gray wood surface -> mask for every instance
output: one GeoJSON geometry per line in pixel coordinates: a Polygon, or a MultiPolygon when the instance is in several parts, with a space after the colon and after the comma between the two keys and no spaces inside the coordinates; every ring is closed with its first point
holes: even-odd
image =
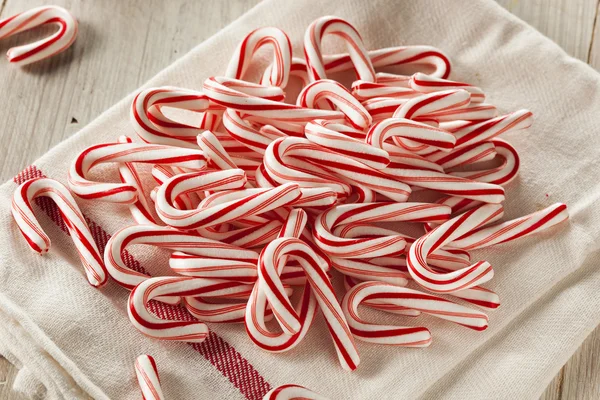
{"type": "MultiPolygon", "coordinates": [[[[63,54],[24,68],[10,68],[3,59],[0,71],[0,93],[11,93],[11,101],[0,106],[0,155],[0,180],[5,181],[57,143],[76,132],[113,104],[206,38],[226,25],[255,4],[259,0],[239,0],[224,2],[205,0],[173,0],[168,2],[157,0],[105,0],[101,1],[53,0],[52,4],[60,5],[72,11],[80,22],[80,34],[73,48],[63,54]]],[[[497,0],[501,5],[559,44],[570,54],[600,70],[600,28],[597,22],[600,0],[497,0]]],[[[600,399],[600,365],[593,360],[600,356],[600,328],[595,330],[549,385],[541,399],[600,399]]],[[[21,399],[19,395],[10,391],[17,369],[0,357],[0,399],[21,399]]],[[[48,2],[38,0],[0,0],[0,19],[48,2]]],[[[0,41],[0,53],[19,43],[24,43],[43,35],[44,31],[36,31],[0,41]]]]}

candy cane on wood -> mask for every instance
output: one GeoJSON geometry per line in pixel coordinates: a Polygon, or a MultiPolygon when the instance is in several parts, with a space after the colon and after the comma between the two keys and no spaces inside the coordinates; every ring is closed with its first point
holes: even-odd
{"type": "Polygon", "coordinates": [[[141,355],[137,357],[135,364],[135,370],[139,386],[144,400],[163,400],[164,396],[161,389],[160,380],[156,363],[153,357],[149,355],[141,355]]]}
{"type": "Polygon", "coordinates": [[[69,170],[68,180],[71,190],[78,196],[85,199],[92,199],[124,204],[136,203],[138,196],[138,189],[134,186],[123,183],[108,183],[92,181],[87,178],[93,168],[100,164],[112,162],[122,163],[126,162],[170,165],[199,170],[206,168],[206,162],[202,151],[162,145],[153,145],[130,143],[105,143],[92,146],[81,152],[72,163],[69,170]]]}
{"type": "Polygon", "coordinates": [[[78,25],[77,21],[66,9],[56,6],[44,6],[29,10],[5,19],[0,20],[0,40],[8,37],[34,28],[40,26],[51,24],[56,24],[59,30],[48,37],[29,44],[14,47],[8,50],[7,55],[9,62],[15,65],[25,65],[50,57],[67,49],[75,41],[78,31],[78,25]]]}
{"type": "Polygon", "coordinates": [[[248,294],[252,286],[236,282],[210,279],[187,277],[155,277],[144,280],[130,292],[128,304],[128,313],[130,321],[141,333],[156,339],[174,341],[201,342],[205,340],[208,335],[208,328],[204,322],[198,321],[188,321],[160,319],[148,310],[148,302],[158,297],[202,296],[211,297],[228,297],[248,294]]]}
{"type": "Polygon", "coordinates": [[[287,34],[278,28],[270,27],[264,27],[253,30],[243,39],[234,52],[226,70],[225,76],[236,79],[243,79],[246,72],[255,53],[262,47],[270,44],[273,48],[273,62],[272,62],[268,81],[262,84],[268,83],[271,86],[285,87],[289,78],[292,56],[292,50],[291,43],[287,34]]]}
{"type": "Polygon", "coordinates": [[[91,285],[98,287],[103,285],[107,280],[108,275],[101,256],[86,221],[75,200],[67,188],[56,180],[45,178],[35,178],[25,182],[17,187],[12,198],[11,212],[22,234],[32,249],[40,254],[47,252],[51,244],[50,239],[36,219],[31,203],[35,198],[47,197],[56,203],[57,207],[74,243],[82,263],[88,280],[91,285]]]}
{"type": "Polygon", "coordinates": [[[297,399],[310,400],[328,400],[327,398],[318,394],[313,391],[306,388],[302,386],[293,384],[285,384],[272,389],[263,397],[263,400],[293,400],[297,399]]]}
{"type": "Polygon", "coordinates": [[[486,261],[480,261],[466,268],[446,273],[439,273],[427,265],[427,258],[431,253],[458,238],[498,218],[502,213],[503,209],[501,205],[493,204],[487,204],[476,208],[472,209],[444,223],[416,240],[411,246],[407,256],[408,270],[415,281],[421,286],[431,291],[441,293],[451,293],[461,290],[468,289],[489,281],[493,276],[492,266],[486,261]]]}
{"type": "Polygon", "coordinates": [[[354,27],[349,22],[337,17],[329,16],[324,16],[312,22],[307,29],[304,38],[304,51],[310,79],[314,81],[326,78],[326,69],[324,63],[322,51],[322,43],[324,36],[330,34],[342,38],[346,45],[350,59],[351,59],[359,79],[364,81],[371,82],[375,82],[375,72],[367,51],[360,35],[354,27]]]}
{"type": "Polygon", "coordinates": [[[485,330],[488,325],[488,317],[483,313],[476,311],[443,298],[415,290],[384,283],[367,281],[356,285],[347,292],[342,302],[342,308],[352,332],[357,339],[373,343],[414,347],[427,347],[431,342],[431,336],[429,330],[424,327],[405,327],[378,325],[366,322],[358,314],[358,306],[364,301],[375,300],[379,302],[388,303],[419,311],[440,318],[445,319],[478,331],[485,330]]]}

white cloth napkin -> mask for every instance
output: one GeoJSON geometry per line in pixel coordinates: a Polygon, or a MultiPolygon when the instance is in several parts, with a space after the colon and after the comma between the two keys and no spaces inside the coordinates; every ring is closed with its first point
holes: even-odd
{"type": "MultiPolygon", "coordinates": [[[[112,283],[98,291],[88,285],[69,237],[62,231],[52,208],[45,203],[38,215],[53,242],[50,252],[42,258],[29,250],[10,216],[10,198],[17,183],[9,182],[0,187],[0,352],[21,368],[15,388],[33,397],[62,398],[85,397],[122,399],[139,397],[133,366],[137,354],[153,354],[158,364],[165,395],[171,399],[228,398],[260,398],[269,387],[287,383],[299,383],[333,399],[447,398],[452,399],[500,398],[537,398],[565,362],[600,321],[600,275],[598,264],[600,237],[600,164],[600,130],[596,113],[600,106],[600,76],[586,65],[568,56],[555,44],[490,1],[455,0],[408,2],[381,1],[303,2],[265,1],[152,79],[147,86],[167,84],[200,89],[205,77],[223,72],[234,47],[245,34],[256,27],[274,25],[287,31],[299,56],[304,30],[316,17],[330,14],[349,19],[360,31],[369,49],[398,45],[425,44],[441,48],[450,55],[454,66],[451,77],[484,87],[490,101],[506,111],[529,107],[536,117],[532,129],[505,137],[520,151],[523,165],[518,179],[507,187],[507,218],[530,213],[558,201],[568,203],[571,221],[542,234],[475,253],[475,257],[490,260],[497,274],[488,286],[501,295],[502,307],[490,313],[490,328],[482,333],[426,317],[419,317],[432,331],[434,342],[428,349],[391,348],[358,342],[362,365],[353,373],[344,372],[339,365],[329,336],[320,318],[300,346],[285,355],[262,352],[248,340],[242,325],[211,325],[212,336],[199,346],[146,339],[129,324],[126,311],[127,291],[112,283]]],[[[133,96],[128,96],[76,135],[50,151],[17,179],[42,173],[64,182],[70,161],[86,146],[115,140],[121,134],[135,136],[127,116],[133,96]]],[[[127,209],[113,205],[79,201],[102,248],[109,234],[131,222],[127,209]]],[[[149,271],[165,270],[164,257],[151,260],[152,254],[133,248],[133,256],[149,271]]],[[[392,323],[413,325],[413,319],[390,316],[392,323]]]]}

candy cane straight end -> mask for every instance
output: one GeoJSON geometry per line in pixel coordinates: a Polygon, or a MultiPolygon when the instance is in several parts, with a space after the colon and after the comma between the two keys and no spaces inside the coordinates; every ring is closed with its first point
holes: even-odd
{"type": "Polygon", "coordinates": [[[144,400],[160,400],[164,399],[160,383],[160,380],[156,363],[153,357],[149,355],[141,355],[136,359],[135,366],[135,370],[139,386],[144,400]]]}
{"type": "Polygon", "coordinates": [[[78,30],[77,20],[64,8],[56,6],[43,6],[26,11],[0,21],[0,39],[40,26],[51,24],[55,24],[59,27],[58,31],[48,37],[32,43],[16,47],[9,49],[6,56],[8,60],[11,64],[20,66],[29,64],[50,57],[67,49],[75,40],[78,30]]]}

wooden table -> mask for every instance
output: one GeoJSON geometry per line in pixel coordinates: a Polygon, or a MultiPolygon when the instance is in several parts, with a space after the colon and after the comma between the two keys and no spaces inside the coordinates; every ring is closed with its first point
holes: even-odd
{"type": "MultiPolygon", "coordinates": [[[[75,133],[105,110],[199,43],[248,10],[258,0],[238,0],[226,2],[179,0],[166,1],[156,0],[104,0],[100,2],[76,0],[52,0],[52,4],[60,5],[72,11],[80,20],[80,35],[73,49],[53,59],[21,69],[10,68],[4,64],[0,70],[0,93],[10,93],[11,99],[0,106],[0,120],[3,126],[0,132],[0,180],[5,181],[63,139],[75,133]]],[[[499,0],[500,4],[558,43],[568,53],[600,70],[600,39],[600,26],[597,22],[600,0],[499,0]]],[[[600,328],[594,331],[551,383],[542,398],[547,399],[600,399],[600,367],[593,357],[600,357],[600,328]]],[[[22,397],[10,391],[17,369],[0,357],[0,399],[18,399],[22,397]]],[[[41,0],[0,0],[0,20],[26,9],[47,3],[41,0]]],[[[0,52],[5,52],[8,48],[41,35],[38,31],[0,41],[0,52]]]]}

